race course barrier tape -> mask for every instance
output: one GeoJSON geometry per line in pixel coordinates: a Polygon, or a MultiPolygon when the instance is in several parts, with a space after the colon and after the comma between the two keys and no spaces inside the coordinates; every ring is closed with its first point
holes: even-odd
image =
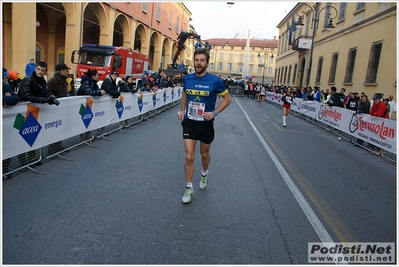
{"type": "MultiPolygon", "coordinates": [[[[397,129],[395,120],[388,119],[371,116],[367,114],[357,114],[351,110],[334,106],[331,107],[326,104],[320,103],[316,101],[310,101],[299,98],[295,98],[293,103],[291,106],[291,110],[303,114],[316,120],[348,134],[354,137],[365,141],[391,153],[396,154],[396,135],[397,129]]],[[[282,96],[283,95],[271,92],[266,92],[266,99],[277,104],[283,105],[282,96]]]]}
{"type": "Polygon", "coordinates": [[[55,142],[59,141],[118,122],[145,114],[150,111],[155,110],[181,99],[182,89],[181,87],[159,89],[157,92],[135,93],[123,93],[117,98],[106,95],[100,97],[82,96],[73,96],[57,99],[61,102],[59,106],[28,102],[20,102],[15,106],[3,108],[3,159],[12,157],[31,150],[40,148],[55,142]]]}

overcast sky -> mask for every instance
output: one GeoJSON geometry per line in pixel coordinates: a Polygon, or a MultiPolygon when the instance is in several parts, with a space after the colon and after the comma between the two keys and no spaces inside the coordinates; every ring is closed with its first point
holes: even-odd
{"type": "Polygon", "coordinates": [[[235,3],[230,9],[225,1],[216,0],[214,1],[182,1],[192,14],[192,19],[191,23],[194,27],[197,33],[201,35],[201,39],[220,38],[232,38],[236,35],[242,38],[246,38],[250,30],[250,37],[260,39],[272,39],[275,35],[278,39],[278,31],[277,26],[284,18],[295,6],[299,2],[295,1],[231,1],[235,3]]]}

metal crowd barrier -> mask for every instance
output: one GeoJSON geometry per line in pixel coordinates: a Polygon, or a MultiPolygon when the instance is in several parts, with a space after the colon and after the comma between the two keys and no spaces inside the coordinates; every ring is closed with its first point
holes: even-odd
{"type": "Polygon", "coordinates": [[[3,160],[2,171],[3,178],[11,178],[15,172],[19,171],[26,168],[44,176],[45,172],[40,172],[33,167],[36,165],[41,165],[41,161],[43,158],[48,159],[56,157],[71,161],[71,159],[66,158],[64,153],[76,147],[83,145],[88,145],[94,148],[98,148],[93,144],[94,140],[100,138],[111,140],[108,136],[112,133],[118,131],[123,131],[124,128],[129,128],[133,125],[148,119],[176,105],[180,104],[180,99],[161,107],[147,112],[138,116],[130,118],[121,122],[114,123],[85,133],[80,134],[64,140],[53,143],[39,149],[34,150],[3,160]]]}

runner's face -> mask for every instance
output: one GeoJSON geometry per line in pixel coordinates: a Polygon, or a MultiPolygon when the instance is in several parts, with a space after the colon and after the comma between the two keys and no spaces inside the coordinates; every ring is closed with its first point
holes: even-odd
{"type": "Polygon", "coordinates": [[[195,71],[197,75],[201,75],[205,74],[206,70],[208,66],[207,62],[206,61],[206,56],[203,54],[197,54],[194,59],[195,71]]]}

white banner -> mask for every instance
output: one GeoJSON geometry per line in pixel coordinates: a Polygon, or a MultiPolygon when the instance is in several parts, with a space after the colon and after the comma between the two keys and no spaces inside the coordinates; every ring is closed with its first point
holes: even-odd
{"type": "Polygon", "coordinates": [[[40,148],[52,143],[63,140],[82,133],[93,130],[115,123],[144,114],[152,110],[160,108],[181,98],[182,88],[166,88],[154,93],[121,93],[120,97],[116,98],[112,98],[108,95],[98,97],[76,96],[67,97],[58,99],[60,102],[60,106],[27,102],[20,102],[15,106],[3,108],[3,159],[12,157],[21,153],[40,148]]]}
{"type": "MultiPolygon", "coordinates": [[[[396,121],[388,119],[372,116],[365,114],[358,114],[348,109],[337,107],[331,107],[325,104],[314,101],[310,101],[299,98],[295,98],[293,103],[291,106],[291,110],[300,113],[324,123],[350,135],[354,137],[365,141],[392,153],[396,155],[396,134],[397,130],[396,125],[396,121]]],[[[271,92],[267,92],[266,99],[275,103],[282,105],[281,94],[271,92]]]]}

